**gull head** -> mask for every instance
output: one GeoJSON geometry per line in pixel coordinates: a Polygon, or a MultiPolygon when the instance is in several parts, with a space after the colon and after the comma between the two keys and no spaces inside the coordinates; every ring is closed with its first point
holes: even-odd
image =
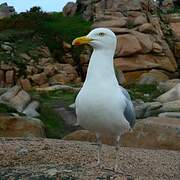
{"type": "Polygon", "coordinates": [[[86,36],[84,36],[77,38],[73,40],[72,45],[78,45],[87,44],[91,45],[94,49],[102,49],[111,50],[111,49],[115,51],[117,42],[117,39],[115,35],[110,29],[106,28],[97,28],[93,30],[86,36]]]}

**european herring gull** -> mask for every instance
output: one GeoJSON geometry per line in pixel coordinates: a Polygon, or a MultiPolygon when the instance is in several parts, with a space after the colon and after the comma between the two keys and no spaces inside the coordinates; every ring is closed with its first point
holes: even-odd
{"type": "Polygon", "coordinates": [[[79,93],[76,99],[75,103],[77,118],[77,120],[80,126],[88,130],[95,132],[96,134],[98,146],[98,160],[97,164],[101,165],[100,159],[102,146],[101,139],[101,135],[105,134],[106,135],[113,137],[115,141],[116,157],[115,170],[118,166],[118,151],[119,143],[121,135],[131,130],[135,123],[135,113],[131,99],[127,91],[121,86],[119,84],[116,77],[114,68],[113,59],[115,52],[117,41],[115,34],[110,30],[106,28],[96,28],[90,32],[87,36],[80,37],[75,39],[72,43],[73,45],[90,44],[93,48],[93,52],[91,56],[89,64],[85,81],[82,88],[79,93]]]}

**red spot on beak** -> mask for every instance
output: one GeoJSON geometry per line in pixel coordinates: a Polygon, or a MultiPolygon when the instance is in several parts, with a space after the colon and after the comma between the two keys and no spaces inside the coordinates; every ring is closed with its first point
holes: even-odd
{"type": "Polygon", "coordinates": [[[80,45],[81,43],[80,42],[76,42],[75,45],[80,45]]]}

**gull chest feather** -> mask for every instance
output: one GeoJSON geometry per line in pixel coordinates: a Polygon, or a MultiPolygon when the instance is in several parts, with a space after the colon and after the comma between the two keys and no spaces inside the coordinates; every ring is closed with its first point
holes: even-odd
{"type": "Polygon", "coordinates": [[[114,134],[118,134],[122,128],[123,129],[126,124],[122,115],[124,111],[125,105],[124,99],[122,97],[117,88],[111,88],[111,86],[104,86],[102,85],[101,87],[97,86],[95,88],[85,87],[81,90],[77,97],[76,102],[76,112],[78,120],[81,126],[86,129],[97,132],[101,133],[114,134]]]}

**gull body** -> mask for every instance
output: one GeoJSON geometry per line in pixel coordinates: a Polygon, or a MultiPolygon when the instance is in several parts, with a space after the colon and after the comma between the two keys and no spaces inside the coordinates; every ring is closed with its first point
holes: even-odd
{"type": "Polygon", "coordinates": [[[112,136],[118,136],[129,130],[130,126],[128,122],[124,117],[124,113],[126,106],[125,97],[120,89],[119,85],[115,76],[113,65],[113,52],[100,50],[95,50],[91,57],[86,79],[84,84],[80,92],[77,97],[75,102],[76,106],[76,112],[79,123],[83,128],[93,131],[100,134],[106,134],[112,136]],[[112,59],[106,59],[109,55],[112,59]]]}
{"type": "MultiPolygon", "coordinates": [[[[116,150],[118,150],[118,145],[121,135],[129,131],[133,126],[135,122],[135,115],[132,103],[130,97],[128,93],[123,87],[119,86],[118,82],[115,75],[113,60],[114,55],[116,47],[117,40],[115,34],[111,30],[104,28],[98,28],[93,30],[85,37],[78,38],[73,41],[74,45],[86,44],[87,43],[93,47],[93,52],[91,56],[89,64],[85,81],[82,88],[79,93],[76,99],[75,104],[76,108],[77,120],[80,126],[96,133],[98,145],[99,145],[98,158],[98,164],[100,164],[101,144],[100,136],[104,134],[110,136],[114,138],[116,142],[116,150]]],[[[116,163],[115,168],[117,168],[117,155],[116,158],[116,163]]]]}

